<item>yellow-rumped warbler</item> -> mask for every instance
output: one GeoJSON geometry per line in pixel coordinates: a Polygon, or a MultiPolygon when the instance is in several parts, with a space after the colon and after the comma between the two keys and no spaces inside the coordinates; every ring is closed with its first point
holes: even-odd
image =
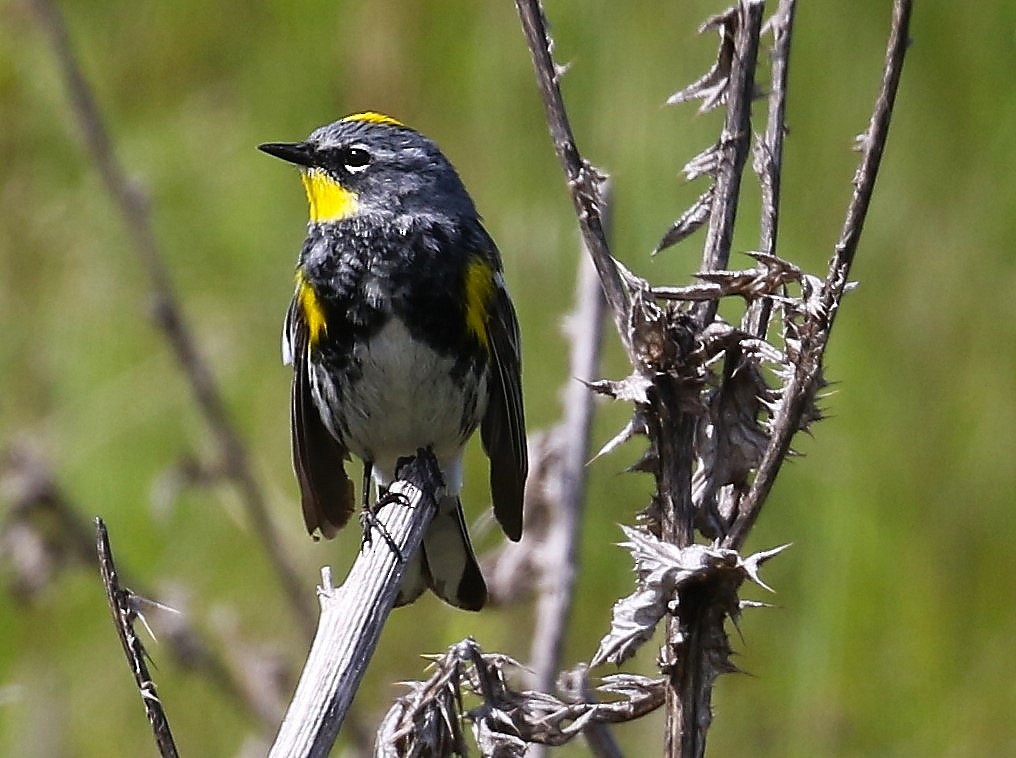
{"type": "Polygon", "coordinates": [[[449,604],[478,611],[486,602],[486,587],[469,540],[459,499],[464,446],[478,426],[489,461],[493,511],[509,539],[520,540],[527,453],[520,379],[519,331],[515,310],[504,284],[501,259],[455,169],[432,141],[391,117],[366,111],[317,129],[304,142],[262,144],[260,150],[299,166],[310,207],[309,229],[296,266],[296,290],[286,318],[283,337],[283,359],[294,366],[291,413],[293,458],[307,530],[331,539],[354,511],[353,486],[343,467],[351,452],[364,462],[364,488],[372,475],[381,491],[392,482],[397,460],[428,446],[434,451],[447,488],[416,560],[409,566],[397,602],[410,603],[428,587],[449,604]]]}

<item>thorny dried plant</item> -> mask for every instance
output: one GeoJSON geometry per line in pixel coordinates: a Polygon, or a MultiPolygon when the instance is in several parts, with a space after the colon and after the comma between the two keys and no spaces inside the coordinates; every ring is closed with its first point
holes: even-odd
{"type": "Polygon", "coordinates": [[[511,680],[523,667],[509,656],[485,653],[471,637],[450,647],[443,655],[432,657],[433,674],[426,681],[406,683],[411,691],[397,700],[384,719],[378,733],[375,756],[436,756],[466,753],[459,721],[464,720],[470,725],[481,754],[493,756],[523,756],[531,744],[559,746],[581,734],[593,723],[614,723],[635,719],[658,708],[663,703],[663,681],[629,673],[605,677],[600,685],[590,691],[583,668],[567,674],[558,685],[560,697],[539,691],[517,689],[511,680]],[[605,702],[596,701],[596,694],[604,696],[605,702]]]}
{"type": "MultiPolygon", "coordinates": [[[[906,47],[911,1],[895,0],[882,84],[870,123],[857,142],[861,157],[841,234],[824,277],[806,273],[777,252],[787,81],[795,1],[783,0],[765,22],[762,0],[744,0],[705,21],[700,31],[717,31],[721,43],[710,71],[669,98],[670,105],[700,100],[700,111],[726,109],[718,139],[684,165],[687,181],[708,180],[708,186],[662,235],[654,255],[705,232],[701,262],[695,284],[655,287],[613,257],[604,232],[606,174],[581,156],[571,130],[558,83],[566,70],[554,61],[553,44],[538,0],[516,0],[547,114],[548,126],[572,195],[583,240],[633,371],[624,379],[589,382],[590,390],[632,405],[630,422],[599,452],[604,455],[635,436],[647,439],[646,451],[632,469],[653,475],[657,488],[637,527],[625,527],[625,543],[635,562],[636,588],[614,605],[612,622],[590,664],[625,662],[649,640],[662,620],[667,624],[658,680],[620,672],[591,685],[583,663],[558,679],[556,694],[514,685],[520,666],[506,655],[486,654],[469,638],[434,660],[435,672],[426,682],[413,683],[384,720],[375,746],[378,755],[448,755],[468,751],[462,724],[468,724],[483,755],[521,756],[529,745],[561,745],[581,733],[599,755],[620,754],[602,728],[666,707],[665,755],[703,755],[711,713],[712,684],[720,674],[733,671],[726,621],[736,624],[743,608],[762,605],[739,598],[745,581],[763,586],[758,569],[786,546],[742,557],[741,551],[796,435],[821,418],[822,359],[849,277],[886,139],[906,47]],[[746,253],[754,264],[740,270],[729,267],[742,178],[750,164],[762,190],[758,249],[746,253]],[[719,301],[734,298],[744,303],[737,325],[718,316],[719,301]],[[765,88],[757,84],[756,63],[768,33],[769,79],[765,88]],[[752,107],[765,91],[765,130],[753,130],[752,107]]],[[[244,450],[224,413],[218,392],[181,318],[151,230],[147,202],[117,163],[91,93],[71,53],[66,31],[55,6],[46,0],[32,2],[58,54],[88,149],[125,218],[158,295],[157,317],[219,442],[224,469],[241,492],[298,618],[310,626],[310,610],[299,602],[298,582],[278,546],[244,450]]],[[[512,561],[524,571],[575,572],[563,563],[573,555],[582,488],[575,471],[584,454],[589,410],[570,419],[544,448],[552,453],[535,471],[530,489],[543,493],[545,512],[568,510],[564,532],[552,541],[562,560],[523,554],[512,561]]],[[[134,627],[138,596],[120,589],[100,524],[100,550],[119,631],[147,707],[158,704],[134,627]]],[[[35,475],[20,480],[17,512],[0,527],[0,547],[8,552],[18,531],[67,512],[51,481],[35,475]]],[[[39,575],[81,552],[76,546],[43,539],[15,558],[39,575]]],[[[549,603],[542,669],[558,657],[570,603],[571,581],[560,602],[549,603]]],[[[158,735],[170,736],[164,713],[148,711],[158,735]]],[[[597,349],[593,343],[583,366],[595,364],[597,349]]],[[[162,754],[174,754],[171,740],[161,739],[162,754]]]]}
{"type": "Polygon", "coordinates": [[[858,141],[862,155],[844,225],[825,277],[809,274],[777,253],[788,66],[795,1],[783,0],[764,24],[762,0],[744,0],[707,20],[699,31],[717,30],[720,40],[715,63],[705,75],[667,100],[671,104],[701,100],[700,112],[726,107],[720,138],[684,165],[686,179],[708,178],[709,186],[662,236],[654,255],[706,230],[698,282],[682,286],[652,286],[611,256],[602,225],[604,173],[583,159],[574,141],[558,84],[565,70],[555,63],[543,11],[537,0],[517,0],[554,142],[572,194],[581,230],[633,369],[628,378],[588,383],[591,390],[632,405],[632,418],[598,456],[639,435],[649,440],[644,454],[632,469],[653,475],[657,488],[637,527],[623,527],[636,569],[636,589],[614,605],[612,622],[590,664],[623,663],[648,641],[661,620],[667,619],[666,638],[659,659],[663,678],[654,681],[628,674],[609,675],[593,690],[585,682],[585,665],[575,670],[583,684],[577,689],[558,686],[559,695],[512,689],[505,674],[518,665],[504,656],[484,654],[468,639],[435,660],[436,672],[426,683],[416,683],[388,714],[378,736],[377,755],[433,755],[465,752],[458,720],[468,721],[483,755],[522,755],[526,744],[559,745],[596,723],[630,720],[666,704],[665,755],[703,755],[714,679],[733,670],[726,621],[736,624],[743,608],[764,605],[739,598],[745,581],[767,588],[758,573],[762,564],[785,549],[786,545],[743,557],[740,552],[796,435],[821,419],[822,358],[839,304],[851,285],[848,278],[886,139],[906,46],[911,2],[895,0],[881,87],[868,128],[858,141]],[[759,249],[745,253],[755,264],[739,270],[728,268],[742,177],[749,158],[762,192],[759,249]],[[764,33],[769,33],[770,78],[764,89],[756,82],[756,64],[764,33]],[[736,325],[717,315],[720,299],[741,300],[744,312],[736,325]],[[768,93],[765,130],[752,130],[752,106],[763,89],[768,93]],[[481,705],[465,709],[463,692],[479,698],[481,705]]]}

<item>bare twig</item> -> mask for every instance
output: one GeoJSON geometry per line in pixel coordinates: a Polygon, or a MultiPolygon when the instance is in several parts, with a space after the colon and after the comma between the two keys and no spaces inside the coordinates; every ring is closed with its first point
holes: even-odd
{"type": "MultiPolygon", "coordinates": [[[[570,379],[563,396],[563,420],[550,432],[551,462],[541,490],[550,518],[548,530],[539,548],[540,580],[531,652],[531,664],[536,688],[545,692],[553,691],[561,664],[562,651],[573,604],[575,584],[579,568],[578,548],[580,539],[590,445],[590,430],[595,408],[594,400],[585,383],[598,375],[604,304],[601,286],[591,260],[582,255],[579,259],[575,309],[569,317],[566,328],[571,338],[570,379]]],[[[596,755],[614,755],[613,741],[605,727],[598,726],[589,730],[585,735],[596,755]]]]}
{"type": "Polygon", "coordinates": [[[577,552],[585,494],[586,462],[589,458],[589,438],[594,409],[594,397],[579,379],[590,380],[598,374],[603,307],[602,289],[590,261],[584,257],[579,260],[576,305],[566,327],[571,337],[570,381],[566,388],[563,399],[564,418],[552,432],[555,465],[547,483],[551,490],[544,495],[554,510],[554,523],[540,553],[544,558],[531,655],[531,665],[536,676],[536,687],[545,691],[552,690],[561,662],[561,650],[571,609],[578,566],[577,552]]]}
{"type": "Polygon", "coordinates": [[[723,546],[738,549],[744,544],[790,448],[791,439],[799,428],[820,381],[822,359],[834,318],[847,285],[850,267],[854,257],[873,190],[886,140],[909,38],[909,21],[912,9],[912,0],[895,0],[881,86],[869,124],[861,142],[862,156],[853,180],[854,190],[841,233],[816,305],[802,328],[797,348],[800,358],[784,393],[786,401],[780,404],[773,420],[773,433],[750,489],[740,503],[737,519],[723,540],[723,546]]]}
{"type": "Polygon", "coordinates": [[[909,24],[913,0],[896,0],[893,6],[892,25],[886,53],[881,86],[867,130],[858,138],[862,157],[853,179],[854,190],[823,288],[822,301],[826,315],[824,331],[828,334],[848,282],[849,271],[855,255],[871,199],[885,146],[906,52],[910,42],[909,24]]]}
{"type": "Polygon", "coordinates": [[[586,248],[594,263],[619,334],[626,340],[628,315],[630,311],[631,282],[627,281],[627,273],[611,254],[604,229],[602,188],[606,177],[580,155],[569,122],[558,82],[563,70],[553,60],[553,43],[548,34],[544,14],[539,0],[516,0],[516,5],[531,53],[553,143],[566,176],[586,248]]]}
{"type": "Polygon", "coordinates": [[[134,629],[134,622],[139,616],[137,596],[120,586],[106,529],[102,519],[96,518],[96,543],[102,580],[116,629],[136,682],[161,756],[165,758],[174,758],[178,755],[167,719],[146,663],[147,654],[134,629]]]}
{"type": "Polygon", "coordinates": [[[283,588],[283,592],[301,626],[309,633],[314,628],[314,613],[296,572],[287,557],[269,513],[265,497],[253,473],[247,450],[230,418],[209,365],[199,351],[193,334],[185,319],[163,260],[152,224],[148,198],[140,187],[130,181],[117,157],[94,95],[77,60],[60,10],[52,0],[30,0],[40,27],[48,38],[59,64],[74,116],[89,155],[120,214],[152,286],[154,319],[170,346],[197,404],[217,443],[223,468],[237,489],[253,526],[283,588]]]}
{"type": "MultiPolygon", "coordinates": [[[[705,272],[726,268],[730,255],[743,171],[750,150],[751,138],[751,103],[754,96],[755,71],[763,9],[763,0],[742,0],[720,24],[724,34],[733,35],[734,41],[729,82],[725,90],[727,107],[724,125],[718,144],[715,189],[700,270],[705,272]]],[[[696,310],[696,316],[702,328],[712,322],[718,305],[718,299],[700,304],[696,310]]]]}
{"type": "MultiPolygon", "coordinates": [[[[761,198],[760,251],[771,256],[776,254],[780,208],[783,147],[787,131],[785,118],[788,75],[794,16],[796,11],[796,0],[780,0],[779,7],[767,24],[775,40],[771,54],[771,74],[766,131],[756,146],[755,168],[760,180],[761,198]]],[[[767,297],[761,297],[752,302],[742,322],[745,331],[759,338],[765,338],[773,301],[767,297]]]]}
{"type": "Polygon", "coordinates": [[[430,452],[422,450],[397,472],[398,480],[392,485],[376,518],[397,550],[393,550],[388,540],[376,536],[361,551],[342,587],[333,588],[328,568],[322,570],[323,583],[319,590],[321,613],[317,631],[295,694],[270,753],[275,758],[286,756],[327,756],[338,734],[369,661],[377,645],[385,621],[393,606],[407,563],[415,554],[434,515],[442,484],[436,461],[430,452]]]}

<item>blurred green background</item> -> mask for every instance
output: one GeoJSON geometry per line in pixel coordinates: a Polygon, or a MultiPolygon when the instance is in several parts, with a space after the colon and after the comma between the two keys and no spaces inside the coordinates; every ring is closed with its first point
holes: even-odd
{"type": "MultiPolygon", "coordinates": [[[[853,275],[862,285],[844,302],[826,365],[836,393],[825,402],[831,417],[797,444],[807,455],[786,467],[749,546],[795,545],[764,572],[779,595],[748,592],[777,606],[744,617],[737,662],[750,676],[727,676],[717,685],[711,755],[1015,755],[1016,535],[1011,514],[1016,452],[1016,181],[1016,4],[920,3],[883,169],[853,275]]],[[[262,141],[293,140],[346,113],[370,108],[389,112],[436,139],[461,172],[502,251],[523,327],[527,415],[533,431],[557,420],[567,347],[558,325],[570,306],[577,245],[575,222],[543,119],[527,52],[511,2],[319,2],[271,4],[94,0],[63,4],[74,43],[127,171],[150,193],[156,229],[179,296],[247,444],[282,536],[311,594],[323,563],[345,571],[357,535],[315,545],[303,532],[288,455],[288,370],[279,364],[279,333],[306,216],[297,175],[253,148],[262,141]]],[[[205,459],[215,448],[165,343],[148,318],[149,286],[119,217],[86,156],[49,47],[26,2],[7,0],[0,13],[0,442],[41,452],[83,518],[105,517],[124,573],[180,606],[223,654],[301,666],[307,646],[229,486],[166,487],[180,460],[205,459]]],[[[615,251],[654,283],[683,283],[696,264],[701,236],[650,260],[648,250],[705,185],[683,183],[678,169],[717,135],[721,116],[661,103],[709,67],[716,37],[695,35],[696,25],[724,4],[547,1],[559,59],[572,65],[563,87],[581,149],[615,178],[615,251]]],[[[4,755],[154,755],[150,733],[110,624],[93,564],[76,564],[55,576],[30,602],[0,595],[0,752],[4,755]]],[[[781,254],[822,274],[849,196],[853,136],[864,129],[881,73],[889,1],[800,3],[793,51],[781,254]]],[[[632,444],[593,464],[578,597],[564,664],[589,658],[608,623],[611,602],[631,587],[630,560],[612,545],[648,495],[648,478],[618,474],[639,455],[632,444]]],[[[467,616],[428,598],[393,615],[357,703],[358,720],[372,728],[404,680],[422,676],[420,653],[437,652],[471,632],[485,647],[526,659],[531,610],[522,606],[467,616]]],[[[151,643],[156,679],[184,755],[256,754],[267,727],[151,643]]],[[[618,728],[618,738],[632,755],[658,754],[662,721],[655,717],[618,728]]],[[[485,498],[483,458],[474,450],[465,500],[476,517],[485,498]]],[[[621,406],[602,406],[594,445],[609,438],[627,415],[621,406]]],[[[757,210],[746,201],[737,248],[754,247],[757,210]]],[[[619,378],[626,368],[612,345],[603,375],[619,378]]],[[[632,666],[650,673],[656,648],[649,644],[632,666]]],[[[579,743],[560,754],[584,755],[579,743]]]]}

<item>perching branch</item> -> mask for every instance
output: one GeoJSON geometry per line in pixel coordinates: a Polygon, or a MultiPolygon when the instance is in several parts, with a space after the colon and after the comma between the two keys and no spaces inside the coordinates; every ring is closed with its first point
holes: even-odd
{"type": "Polygon", "coordinates": [[[246,511],[279,580],[298,622],[309,634],[314,625],[314,614],[297,574],[288,558],[269,513],[265,496],[254,475],[247,450],[229,416],[219,388],[180,307],[153,228],[148,198],[143,190],[129,179],[118,159],[95,97],[76,58],[61,11],[52,0],[31,0],[38,24],[47,37],[58,62],[71,105],[72,113],[88,154],[121,217],[151,284],[154,320],[166,339],[200,410],[218,446],[222,470],[237,489],[246,511]]]}
{"type": "Polygon", "coordinates": [[[428,526],[434,517],[443,483],[433,453],[421,449],[417,455],[397,468],[397,481],[392,484],[376,515],[377,522],[392,540],[374,534],[370,542],[363,547],[344,584],[337,588],[331,586],[330,569],[322,570],[322,584],[318,592],[321,610],[317,631],[295,694],[270,753],[273,758],[315,756],[327,756],[333,745],[395,601],[407,563],[417,551],[428,526]]]}

